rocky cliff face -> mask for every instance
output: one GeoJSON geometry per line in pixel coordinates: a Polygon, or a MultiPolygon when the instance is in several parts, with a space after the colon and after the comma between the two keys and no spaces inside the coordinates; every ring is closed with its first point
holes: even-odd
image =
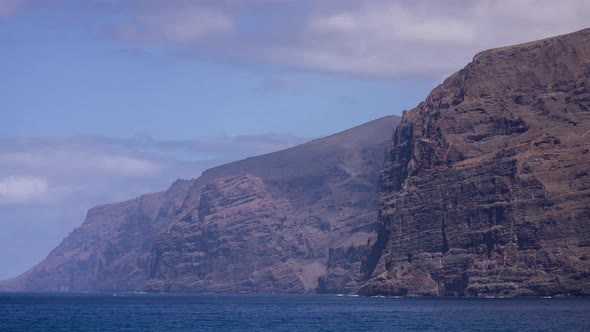
{"type": "Polygon", "coordinates": [[[363,270],[369,279],[360,290],[363,295],[443,296],[448,295],[483,296],[513,296],[590,295],[590,28],[576,33],[525,44],[486,51],[475,56],[472,62],[435,89],[424,102],[405,114],[394,135],[392,147],[381,175],[382,180],[379,237],[371,252],[364,261],[363,270]]]}
{"type": "Polygon", "coordinates": [[[66,291],[111,290],[121,291],[134,290],[141,290],[146,282],[151,261],[151,249],[158,233],[180,207],[192,181],[178,180],[166,192],[144,195],[134,200],[100,206],[89,210],[85,222],[62,241],[60,245],[50,252],[45,260],[20,276],[0,283],[0,290],[33,291],[66,291]]]}
{"type": "Polygon", "coordinates": [[[151,274],[146,289],[154,291],[311,292],[355,292],[361,279],[360,270],[362,256],[350,252],[367,251],[371,240],[376,234],[378,202],[377,198],[379,173],[384,160],[385,143],[390,137],[391,129],[399,122],[397,117],[388,117],[336,135],[281,152],[248,159],[206,171],[202,176],[215,179],[202,186],[196,184],[190,189],[183,209],[157,240],[151,274]],[[347,268],[343,270],[337,261],[346,264],[347,268]]]}
{"type": "Polygon", "coordinates": [[[371,239],[376,236],[379,173],[384,160],[385,145],[400,118],[389,116],[340,133],[286,150],[248,159],[207,170],[197,180],[176,181],[168,191],[146,195],[134,200],[90,209],[85,223],[72,233],[41,263],[19,277],[0,283],[0,289],[36,291],[135,290],[200,292],[204,291],[289,292],[355,292],[360,281],[361,252],[368,251],[371,239]]]}
{"type": "Polygon", "coordinates": [[[450,77],[413,110],[406,112],[396,130],[387,155],[383,153],[393,127],[400,121],[390,116],[305,145],[209,169],[196,180],[175,182],[168,191],[90,210],[86,222],[62,242],[43,262],[17,278],[0,283],[2,290],[112,290],[262,292],[357,292],[368,295],[421,296],[590,296],[590,28],[573,34],[479,53],[467,67],[450,77]]]}

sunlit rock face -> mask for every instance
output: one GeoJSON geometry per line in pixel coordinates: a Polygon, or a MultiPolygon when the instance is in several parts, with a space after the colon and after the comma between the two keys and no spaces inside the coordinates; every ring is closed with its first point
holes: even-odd
{"type": "Polygon", "coordinates": [[[380,231],[377,243],[364,263],[363,270],[369,279],[360,290],[364,295],[440,296],[517,296],[590,295],[590,28],[576,33],[529,43],[486,51],[475,56],[473,61],[434,90],[422,104],[404,114],[402,122],[397,128],[381,177],[380,231]]]}

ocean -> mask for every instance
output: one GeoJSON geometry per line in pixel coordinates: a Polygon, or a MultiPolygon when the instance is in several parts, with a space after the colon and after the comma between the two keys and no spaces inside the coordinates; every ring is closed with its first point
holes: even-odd
{"type": "Polygon", "coordinates": [[[568,299],[564,298],[542,299],[498,299],[426,298],[416,299],[394,298],[373,298],[331,295],[177,294],[109,293],[0,293],[0,331],[344,331],[590,331],[590,299],[568,299]]]}

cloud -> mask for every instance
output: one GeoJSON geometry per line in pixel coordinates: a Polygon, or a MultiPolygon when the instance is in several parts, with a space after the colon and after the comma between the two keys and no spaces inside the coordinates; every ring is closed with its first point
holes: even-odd
{"type": "Polygon", "coordinates": [[[420,1],[398,0],[205,0],[194,1],[186,0],[133,0],[107,1],[99,0],[56,2],[45,0],[0,0],[0,16],[23,12],[37,5],[51,6],[73,17],[84,17],[85,22],[65,20],[59,24],[85,24],[92,29],[100,29],[120,44],[118,53],[123,55],[146,56],[161,55],[176,58],[263,65],[286,68],[336,73],[362,77],[409,78],[439,79],[461,68],[477,53],[486,49],[514,44],[575,31],[587,27],[590,14],[590,2],[586,0],[428,0],[420,1]]]}
{"type": "Polygon", "coordinates": [[[111,172],[120,173],[131,176],[142,176],[154,174],[160,171],[161,167],[158,163],[145,160],[138,159],[126,157],[113,157],[107,156],[109,157],[104,157],[99,160],[99,167],[111,172]]]}
{"type": "Polygon", "coordinates": [[[235,26],[232,18],[216,8],[201,7],[198,2],[184,2],[180,5],[170,7],[167,3],[147,1],[142,5],[136,6],[129,19],[126,23],[113,27],[111,31],[115,37],[130,42],[151,43],[186,44],[233,31],[235,26]]]}
{"type": "Polygon", "coordinates": [[[15,16],[16,15],[27,12],[32,9],[41,8],[45,7],[52,4],[56,0],[0,0],[0,20],[5,17],[15,16]]]}
{"type": "Polygon", "coordinates": [[[262,0],[247,2],[226,0],[191,2],[183,1],[167,2],[164,10],[149,0],[127,15],[127,20],[113,36],[135,47],[142,42],[160,46],[174,55],[211,61],[234,61],[249,63],[268,64],[308,70],[334,72],[357,76],[420,78],[439,78],[464,66],[478,51],[574,31],[587,27],[587,19],[590,15],[590,2],[583,0],[490,0],[408,1],[404,0],[314,1],[307,0],[293,1],[262,0]]]}
{"type": "Polygon", "coordinates": [[[270,48],[270,54],[279,61],[299,67],[340,72],[356,75],[407,77],[436,77],[448,74],[464,66],[476,52],[491,48],[542,38],[583,28],[588,24],[586,18],[590,13],[590,6],[587,1],[576,0],[557,2],[544,0],[532,1],[483,0],[479,1],[419,2],[387,1],[360,1],[357,6],[341,7],[333,6],[327,9],[318,9],[303,24],[299,44],[270,48]]]}
{"type": "Polygon", "coordinates": [[[0,17],[7,16],[8,16],[14,13],[18,8],[18,7],[22,5],[24,1],[22,0],[0,0],[0,17]]]}
{"type": "Polygon", "coordinates": [[[263,92],[268,92],[286,90],[291,90],[289,91],[297,90],[301,87],[300,83],[296,80],[290,77],[283,75],[278,76],[273,76],[264,78],[260,84],[258,89],[263,92]]]}
{"type": "Polygon", "coordinates": [[[156,150],[168,153],[172,152],[182,156],[181,158],[191,157],[190,159],[199,158],[226,159],[228,155],[238,159],[284,149],[299,144],[306,142],[309,138],[295,136],[287,134],[273,133],[268,133],[264,134],[230,136],[225,135],[211,136],[204,136],[189,140],[165,140],[155,141],[148,136],[137,139],[122,141],[118,143],[128,146],[133,146],[138,149],[156,150]]]}
{"type": "Polygon", "coordinates": [[[87,136],[56,138],[0,139],[0,179],[4,179],[0,200],[5,204],[28,202],[32,203],[49,204],[82,200],[90,204],[95,204],[131,198],[142,193],[164,190],[173,181],[178,178],[197,178],[206,168],[255,155],[281,150],[304,142],[309,139],[283,134],[263,134],[239,136],[210,136],[200,137],[190,140],[156,140],[148,136],[140,136],[126,139],[95,136],[87,136]],[[50,193],[51,199],[41,200],[43,193],[50,193]],[[18,177],[24,173],[29,177],[18,177]]]}
{"type": "Polygon", "coordinates": [[[138,156],[132,157],[123,155],[119,152],[114,152],[101,151],[92,147],[82,149],[76,146],[51,146],[44,148],[29,146],[27,151],[14,151],[0,152],[0,173],[10,170],[16,171],[24,169],[28,171],[38,171],[42,170],[47,173],[59,174],[63,177],[69,177],[79,173],[76,172],[91,174],[95,176],[124,176],[143,177],[153,175],[159,172],[162,168],[157,157],[138,156]]]}
{"type": "Polygon", "coordinates": [[[0,205],[7,204],[23,204],[45,199],[49,193],[48,180],[42,177],[28,176],[11,176],[1,179],[0,180],[0,205]]]}

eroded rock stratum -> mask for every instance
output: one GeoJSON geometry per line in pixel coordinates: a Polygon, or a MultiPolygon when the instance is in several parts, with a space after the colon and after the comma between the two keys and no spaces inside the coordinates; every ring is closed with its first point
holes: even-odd
{"type": "Polygon", "coordinates": [[[382,179],[379,240],[364,264],[364,271],[369,279],[360,292],[369,295],[443,296],[448,295],[483,296],[546,296],[559,295],[590,296],[590,28],[580,32],[530,43],[486,51],[475,56],[472,62],[435,89],[424,102],[405,114],[394,135],[393,144],[381,175],[382,179]]]}

